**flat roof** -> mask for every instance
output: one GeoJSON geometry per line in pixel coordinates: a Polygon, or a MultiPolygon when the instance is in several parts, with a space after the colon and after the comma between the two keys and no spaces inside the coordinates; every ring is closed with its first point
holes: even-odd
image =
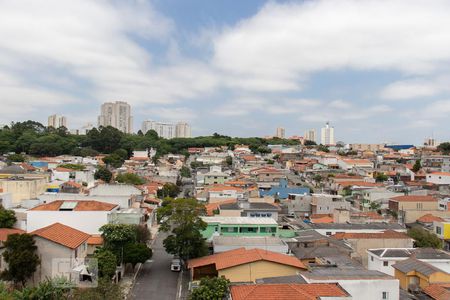
{"type": "Polygon", "coordinates": [[[267,225],[278,225],[278,224],[273,218],[265,217],[219,217],[221,216],[205,217],[203,215],[202,220],[208,223],[230,224],[242,225],[244,224],[267,225]]]}
{"type": "Polygon", "coordinates": [[[359,224],[352,224],[344,223],[340,224],[336,223],[310,223],[312,224],[308,224],[314,229],[339,229],[358,230],[365,229],[384,230],[388,229],[395,230],[405,229],[406,230],[405,228],[398,224],[392,223],[381,223],[359,224]]]}

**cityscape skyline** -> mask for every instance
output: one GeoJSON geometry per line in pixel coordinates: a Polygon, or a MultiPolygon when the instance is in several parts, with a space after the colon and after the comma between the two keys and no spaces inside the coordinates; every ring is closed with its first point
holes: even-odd
{"type": "Polygon", "coordinates": [[[1,124],[31,119],[45,123],[47,115],[57,112],[71,120],[70,127],[79,128],[89,122],[94,123],[98,115],[97,107],[110,99],[123,99],[135,108],[134,116],[136,129],[147,118],[172,122],[183,120],[190,123],[196,135],[208,135],[216,132],[232,136],[261,136],[272,134],[276,125],[285,128],[286,136],[299,135],[311,128],[320,129],[328,119],[340,131],[337,140],[366,143],[388,141],[399,143],[422,143],[425,137],[433,136],[440,141],[450,140],[450,133],[443,125],[450,110],[449,74],[446,68],[450,62],[448,39],[450,28],[446,12],[450,11],[449,1],[437,1],[432,7],[422,0],[404,1],[359,1],[343,0],[341,6],[328,1],[264,1],[250,0],[243,3],[196,1],[187,4],[182,1],[162,1],[115,2],[65,1],[34,3],[2,3],[0,14],[0,28],[9,28],[0,44],[0,69],[2,105],[1,124]],[[330,11],[334,11],[325,28],[309,20],[319,20],[330,11]],[[278,38],[276,32],[286,27],[286,36],[278,38]],[[28,22],[29,26],[9,26],[15,22],[28,22]],[[413,38],[404,34],[404,27],[415,33],[413,38]],[[418,15],[422,16],[419,23],[415,21],[418,15]]]}

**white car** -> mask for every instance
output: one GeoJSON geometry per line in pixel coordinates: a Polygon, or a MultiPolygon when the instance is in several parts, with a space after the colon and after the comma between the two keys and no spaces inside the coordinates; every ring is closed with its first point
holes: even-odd
{"type": "Polygon", "coordinates": [[[182,263],[180,259],[178,258],[173,258],[171,264],[171,271],[179,272],[181,271],[182,263]]]}

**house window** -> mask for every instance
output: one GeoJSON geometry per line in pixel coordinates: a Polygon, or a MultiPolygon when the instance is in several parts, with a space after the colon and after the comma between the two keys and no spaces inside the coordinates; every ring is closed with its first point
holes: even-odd
{"type": "Polygon", "coordinates": [[[436,234],[440,234],[439,235],[442,233],[441,228],[442,227],[437,226],[436,229],[436,234]]]}
{"type": "Polygon", "coordinates": [[[215,226],[215,232],[218,232],[218,226],[215,226]]]}
{"type": "Polygon", "coordinates": [[[374,258],[375,257],[371,256],[371,261],[374,261],[374,258]]]}
{"type": "Polygon", "coordinates": [[[389,299],[389,293],[387,292],[382,292],[382,299],[385,300],[389,299]]]}
{"type": "Polygon", "coordinates": [[[383,264],[383,266],[387,267],[389,265],[388,262],[389,261],[384,261],[383,264]]]}
{"type": "Polygon", "coordinates": [[[333,233],[331,232],[326,232],[326,235],[329,236],[333,233]]]}
{"type": "Polygon", "coordinates": [[[228,227],[227,230],[229,232],[234,232],[234,228],[232,227],[228,227]]]}

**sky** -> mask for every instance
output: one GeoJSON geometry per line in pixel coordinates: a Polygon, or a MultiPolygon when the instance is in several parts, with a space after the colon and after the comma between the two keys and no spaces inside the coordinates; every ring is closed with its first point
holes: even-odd
{"type": "Polygon", "coordinates": [[[193,135],[207,135],[215,132],[233,136],[259,136],[274,135],[277,127],[284,127],[287,135],[303,135],[306,129],[319,129],[328,121],[334,126],[336,140],[351,143],[377,143],[384,142],[421,144],[426,137],[434,136],[439,141],[450,141],[450,0],[346,0],[272,1],[186,0],[39,0],[0,0],[0,124],[31,119],[45,123],[50,114],[66,115],[69,129],[76,129],[89,122],[96,125],[101,103],[111,101],[127,101],[132,107],[135,131],[139,129],[143,120],[170,121],[186,121],[192,124],[193,135]]]}

